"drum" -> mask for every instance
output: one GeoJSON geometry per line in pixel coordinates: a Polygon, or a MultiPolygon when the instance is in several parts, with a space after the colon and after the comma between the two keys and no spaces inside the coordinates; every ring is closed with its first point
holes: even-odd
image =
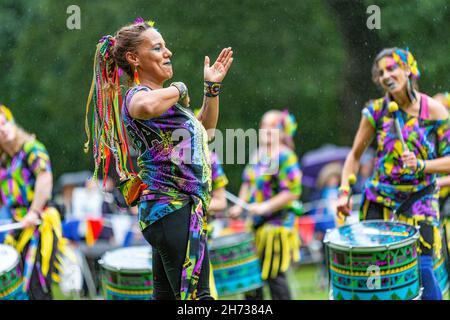
{"type": "Polygon", "coordinates": [[[211,265],[212,265],[216,288],[219,296],[228,296],[242,293],[262,287],[261,272],[260,263],[256,253],[256,248],[253,236],[249,233],[242,232],[240,233],[232,234],[212,239],[209,252],[211,265]]]}
{"type": "Polygon", "coordinates": [[[23,287],[23,282],[22,273],[20,267],[20,257],[16,250],[12,246],[0,244],[0,300],[23,300],[28,299],[27,294],[22,291],[23,287]]]}
{"type": "Polygon", "coordinates": [[[121,248],[106,252],[99,261],[101,268],[101,281],[103,290],[103,294],[106,300],[151,300],[153,295],[153,278],[151,258],[151,246],[137,246],[133,247],[121,248]]]}
{"type": "Polygon", "coordinates": [[[414,227],[401,222],[393,222],[377,220],[370,220],[327,231],[324,241],[327,251],[327,261],[330,277],[330,299],[339,300],[411,300],[420,299],[422,290],[420,284],[417,248],[417,241],[419,237],[418,229],[414,227]]]}

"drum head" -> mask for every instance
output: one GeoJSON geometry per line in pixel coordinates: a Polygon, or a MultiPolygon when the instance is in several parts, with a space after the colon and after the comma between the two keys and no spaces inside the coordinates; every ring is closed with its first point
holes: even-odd
{"type": "Polygon", "coordinates": [[[151,258],[152,260],[151,250],[151,246],[138,246],[132,247],[122,248],[106,252],[102,257],[99,262],[102,267],[109,270],[116,271],[124,271],[132,273],[150,272],[152,269],[152,265],[151,258]]]}
{"type": "Polygon", "coordinates": [[[337,249],[360,251],[377,250],[384,249],[388,247],[392,249],[410,244],[416,241],[419,237],[419,230],[413,226],[400,222],[394,222],[378,220],[371,220],[345,226],[328,231],[324,241],[329,247],[337,249]]]}
{"type": "Polygon", "coordinates": [[[19,261],[19,256],[16,250],[12,247],[8,245],[6,245],[0,244],[0,276],[4,273],[9,271],[17,265],[19,261]]]}
{"type": "Polygon", "coordinates": [[[210,250],[215,250],[220,248],[229,247],[240,244],[240,243],[248,241],[253,239],[253,236],[249,233],[243,232],[239,232],[241,233],[237,233],[219,237],[215,238],[212,239],[212,242],[210,246],[210,250]]]}

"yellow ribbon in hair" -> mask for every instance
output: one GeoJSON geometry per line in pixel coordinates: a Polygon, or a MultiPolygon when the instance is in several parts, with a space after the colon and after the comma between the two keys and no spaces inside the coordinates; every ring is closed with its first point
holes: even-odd
{"type": "Polygon", "coordinates": [[[12,113],[9,108],[4,105],[1,105],[0,107],[0,111],[4,114],[7,121],[10,122],[14,122],[14,118],[12,114],[12,113]]]}

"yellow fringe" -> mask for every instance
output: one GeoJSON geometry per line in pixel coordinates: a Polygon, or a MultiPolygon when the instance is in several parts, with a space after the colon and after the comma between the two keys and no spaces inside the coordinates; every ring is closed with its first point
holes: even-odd
{"type": "Polygon", "coordinates": [[[274,247],[273,258],[271,274],[271,278],[275,278],[278,275],[279,271],[280,262],[281,258],[281,254],[280,233],[278,233],[274,235],[274,247]]]}
{"type": "MultiPolygon", "coordinates": [[[[54,208],[47,208],[42,213],[41,217],[42,223],[38,226],[40,234],[41,272],[46,277],[50,269],[50,264],[53,248],[54,241],[57,241],[57,252],[67,257],[74,262],[76,261],[75,255],[67,249],[68,240],[62,237],[62,229],[59,212],[54,208]]],[[[31,239],[37,226],[35,226],[24,229],[21,233],[16,241],[10,234],[6,236],[4,243],[13,246],[20,254],[31,239]]],[[[58,270],[61,270],[62,265],[58,265],[58,270]]]]}
{"type": "MultiPolygon", "coordinates": [[[[442,240],[440,230],[437,226],[433,226],[434,241],[433,245],[426,242],[424,238],[420,234],[419,240],[421,244],[425,247],[429,249],[433,248],[435,256],[439,259],[441,258],[442,244],[442,240]]],[[[418,216],[409,217],[402,215],[398,215],[398,221],[401,221],[413,226],[418,227],[420,222],[428,221],[431,225],[433,219],[432,217],[418,216]]],[[[417,250],[420,255],[421,251],[419,246],[417,250]]]]}
{"type": "Polygon", "coordinates": [[[300,248],[300,243],[297,227],[289,228],[282,226],[265,225],[257,230],[255,237],[257,250],[260,260],[264,255],[264,259],[262,262],[262,271],[261,276],[264,281],[269,277],[274,278],[278,276],[279,272],[286,272],[288,269],[292,261],[296,262],[300,260],[300,256],[299,252],[300,248]]]}
{"type": "Polygon", "coordinates": [[[209,280],[210,286],[210,293],[212,297],[216,300],[218,300],[218,293],[215,284],[215,282],[213,273],[213,269],[211,263],[209,268],[210,272],[209,280]]]}

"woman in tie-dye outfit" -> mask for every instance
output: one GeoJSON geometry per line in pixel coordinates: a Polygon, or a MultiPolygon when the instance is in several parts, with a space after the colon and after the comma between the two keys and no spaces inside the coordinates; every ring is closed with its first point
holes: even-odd
{"type": "Polygon", "coordinates": [[[422,299],[441,299],[441,294],[433,272],[433,256],[441,253],[441,239],[439,231],[439,196],[436,186],[437,173],[450,173],[450,141],[449,116],[445,107],[434,99],[418,91],[415,85],[420,75],[417,62],[409,51],[391,47],[380,52],[375,59],[372,72],[374,82],[386,92],[384,97],[374,100],[362,110],[362,119],[354,140],[353,147],[346,160],[343,170],[338,209],[342,214],[348,214],[351,209],[351,201],[347,206],[347,196],[349,192],[348,179],[349,175],[358,171],[360,157],[375,137],[377,146],[375,167],[372,177],[366,182],[361,209],[361,219],[396,219],[420,227],[420,238],[419,245],[421,278],[424,289],[422,299]],[[403,146],[395,126],[394,120],[398,120],[406,147],[403,146]],[[398,110],[394,112],[395,108],[388,109],[391,102],[397,103],[398,110]]]}
{"type": "Polygon", "coordinates": [[[197,118],[189,107],[189,97],[186,85],[176,81],[166,88],[163,84],[174,76],[171,62],[172,54],[160,33],[153,27],[153,23],[139,18],[134,23],[120,29],[115,36],[104,36],[97,46],[93,83],[90,97],[94,100],[93,150],[97,173],[99,167],[103,165],[105,175],[111,159],[121,180],[122,190],[127,203],[131,205],[137,203],[139,207],[139,223],[145,238],[152,246],[153,253],[154,299],[210,299],[209,284],[209,260],[206,245],[206,211],[210,202],[211,184],[211,170],[209,160],[207,129],[215,129],[218,117],[220,85],[233,61],[231,48],[224,48],[211,67],[209,57],[204,58],[204,95],[203,106],[197,118]],[[136,175],[126,167],[128,146],[125,129],[131,139],[132,144],[139,154],[138,163],[140,172],[136,175]],[[124,71],[135,84],[126,92],[121,108],[120,75],[124,71]]]}
{"type": "MultiPolygon", "coordinates": [[[[14,247],[22,255],[23,271],[23,280],[18,281],[16,286],[22,286],[21,294],[15,297],[19,299],[52,300],[52,282],[59,279],[57,272],[61,266],[62,258],[61,254],[65,253],[65,242],[62,236],[60,217],[57,210],[48,206],[52,191],[52,169],[48,153],[44,145],[36,139],[34,135],[29,134],[17,125],[10,110],[5,106],[0,104],[0,216],[23,223],[24,229],[12,231],[5,236],[5,243],[14,247]],[[42,220],[38,227],[38,220],[42,220]]],[[[0,292],[0,301],[3,296],[0,292]]]]}
{"type": "MultiPolygon", "coordinates": [[[[251,159],[251,163],[246,166],[243,175],[243,182],[238,196],[244,201],[250,203],[249,208],[253,217],[253,221],[257,251],[261,261],[262,272],[261,278],[268,283],[273,300],[291,300],[291,295],[286,277],[286,273],[292,261],[299,261],[299,241],[298,232],[295,225],[295,214],[301,192],[301,174],[299,162],[294,150],[293,137],[296,131],[297,125],[293,116],[286,111],[271,110],[263,116],[260,129],[260,146],[251,159]]],[[[263,296],[263,288],[246,294],[247,298],[261,300],[263,296]]],[[[242,213],[242,207],[235,206],[230,209],[231,216],[236,217],[242,213]]]]}

